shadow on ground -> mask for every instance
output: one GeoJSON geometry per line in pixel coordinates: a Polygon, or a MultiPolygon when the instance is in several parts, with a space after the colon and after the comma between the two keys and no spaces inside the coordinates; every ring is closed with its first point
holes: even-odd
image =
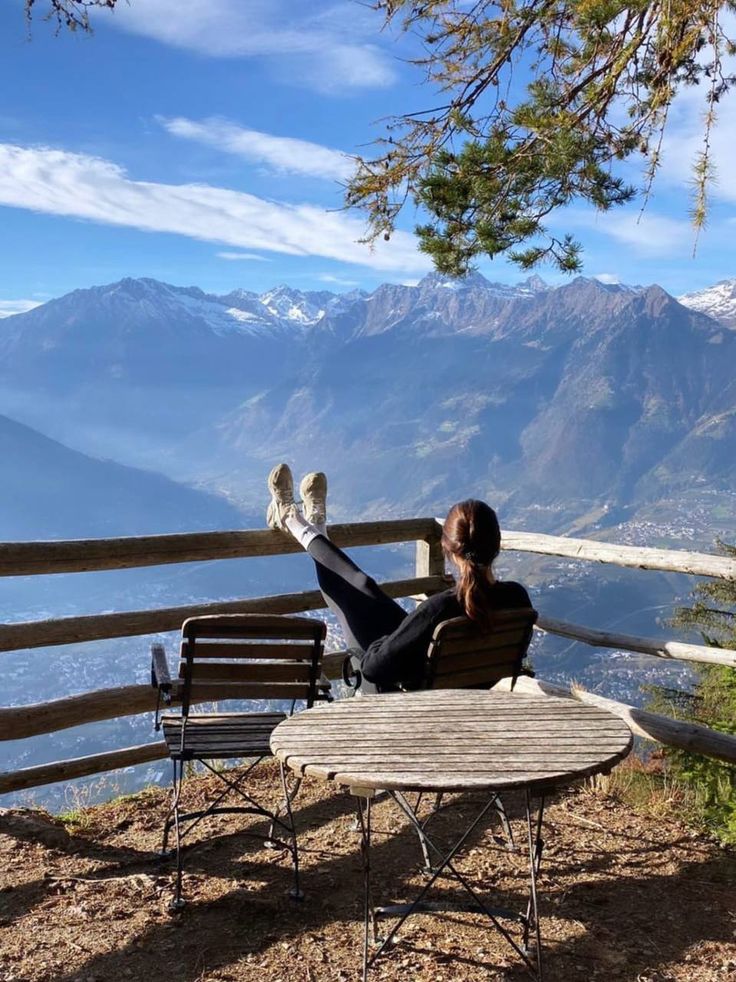
{"type": "MultiPolygon", "coordinates": [[[[6,813],[0,826],[4,886],[0,895],[0,979],[102,982],[130,979],[187,982],[296,979],[311,981],[358,978],[362,932],[362,877],[352,799],[315,782],[306,782],[295,812],[301,836],[305,901],[297,904],[287,898],[292,881],[288,854],[270,852],[238,829],[266,826],[244,816],[216,820],[210,834],[185,850],[187,908],[178,916],[167,913],[172,867],[156,857],[167,802],[157,791],[94,809],[76,833],[35,813],[6,813]]],[[[736,881],[736,858],[674,826],[647,820],[613,801],[578,792],[558,797],[549,806],[544,827],[546,848],[540,881],[545,977],[550,982],[574,977],[649,981],[723,979],[730,959],[736,964],[733,886],[736,881]]],[[[480,916],[455,913],[414,919],[401,932],[400,941],[375,968],[376,979],[488,980],[528,978],[516,955],[480,916]]],[[[421,889],[420,852],[413,830],[390,801],[376,803],[373,857],[375,899],[386,902],[409,899],[421,889]]],[[[470,838],[459,865],[487,902],[523,910],[527,880],[525,855],[505,852],[495,819],[470,838]]],[[[457,797],[431,821],[438,840],[449,841],[478,808],[478,798],[457,797]]],[[[463,900],[462,888],[444,877],[433,889],[432,900],[463,900]]],[[[520,802],[511,797],[506,800],[518,842],[524,843],[520,802]]],[[[211,792],[212,781],[196,779],[189,791],[200,798],[211,792]]],[[[267,764],[257,781],[265,793],[274,772],[267,764]]]]}

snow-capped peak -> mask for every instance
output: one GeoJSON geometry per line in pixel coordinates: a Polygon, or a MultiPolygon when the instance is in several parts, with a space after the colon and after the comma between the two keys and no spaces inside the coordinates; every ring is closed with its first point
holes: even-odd
{"type": "Polygon", "coordinates": [[[424,276],[419,282],[418,287],[425,289],[444,289],[454,291],[462,291],[471,288],[487,288],[491,286],[488,280],[479,272],[471,272],[463,277],[454,277],[433,271],[424,276]]]}
{"type": "Polygon", "coordinates": [[[178,287],[148,278],[126,278],[108,287],[93,288],[91,292],[99,292],[114,304],[123,304],[128,308],[133,308],[165,323],[180,321],[184,318],[202,325],[220,337],[235,334],[262,334],[263,330],[273,328],[273,319],[258,303],[257,295],[239,289],[223,297],[208,294],[197,287],[178,287]]]}
{"type": "Polygon", "coordinates": [[[532,274],[525,280],[518,284],[519,289],[532,293],[538,293],[545,292],[550,289],[549,285],[537,274],[532,274]]]}
{"type": "Polygon", "coordinates": [[[736,329],[736,279],[722,280],[713,286],[704,290],[683,295],[677,298],[680,303],[686,306],[708,315],[731,329],[736,329]]]}
{"type": "Polygon", "coordinates": [[[259,302],[275,317],[305,326],[310,326],[315,324],[325,316],[326,309],[334,299],[334,295],[326,291],[313,292],[307,293],[284,285],[280,285],[259,296],[259,302]]]}

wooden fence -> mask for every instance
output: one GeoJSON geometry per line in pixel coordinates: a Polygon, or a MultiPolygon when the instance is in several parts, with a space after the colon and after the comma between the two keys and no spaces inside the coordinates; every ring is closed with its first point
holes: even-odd
{"type": "MultiPolygon", "coordinates": [[[[105,570],[210,560],[281,555],[301,551],[287,534],[267,529],[86,540],[0,543],[0,576],[34,575],[105,570]]],[[[311,591],[213,603],[60,618],[0,625],[0,652],[178,630],[184,618],[204,614],[257,611],[288,614],[324,608],[320,591],[311,591]]],[[[507,550],[736,580],[736,560],[694,552],[633,547],[573,538],[509,531],[503,533],[502,547],[507,550]]],[[[58,731],[76,725],[153,711],[156,692],[148,685],[131,685],[80,694],[32,705],[0,708],[0,742],[58,731]]],[[[436,593],[447,585],[440,541],[441,525],[434,517],[330,526],[330,537],[342,547],[416,542],[415,577],[380,584],[394,598],[436,593]]],[[[157,742],[0,773],[0,794],[98,773],[167,757],[165,744],[157,742]]],[[[628,650],[662,658],[736,666],[736,652],[673,640],[665,641],[600,631],[546,617],[542,611],[537,629],[600,647],[628,650]]],[[[634,731],[667,744],[694,750],[736,763],[736,738],[660,716],[647,730],[638,724],[644,712],[606,699],[607,707],[627,718],[634,731]]],[[[329,678],[338,678],[341,658],[327,654],[324,666],[329,678]]],[[[212,696],[203,685],[196,694],[201,702],[212,696]]]]}

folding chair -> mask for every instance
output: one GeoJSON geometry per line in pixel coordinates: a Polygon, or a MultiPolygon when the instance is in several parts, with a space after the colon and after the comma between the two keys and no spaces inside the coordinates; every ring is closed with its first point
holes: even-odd
{"type": "Polygon", "coordinates": [[[529,647],[538,615],[536,609],[524,608],[494,611],[490,630],[483,632],[467,617],[458,617],[442,622],[436,627],[428,650],[426,688],[490,688],[503,678],[512,677],[512,687],[522,670],[523,660],[529,647]]]}
{"type": "MultiPolygon", "coordinates": [[[[495,610],[490,630],[484,632],[465,616],[442,621],[435,629],[428,649],[425,688],[470,688],[489,689],[503,678],[512,677],[512,690],[519,674],[531,674],[523,669],[523,660],[530,644],[538,614],[533,608],[495,610]]],[[[430,815],[423,822],[418,819],[417,812],[421,799],[421,794],[413,807],[404,799],[405,807],[412,811],[416,819],[415,827],[419,837],[427,872],[433,869],[423,831],[441,805],[442,795],[437,795],[430,815]]],[[[503,827],[509,849],[514,850],[513,835],[502,800],[497,796],[494,806],[503,827]]]]}
{"type": "Polygon", "coordinates": [[[169,832],[175,830],[177,875],[172,910],[182,908],[182,841],[206,816],[242,812],[257,815],[270,820],[269,833],[246,832],[291,851],[294,873],[294,887],[289,895],[301,900],[297,842],[291,806],[300,782],[289,788],[283,765],[279,765],[283,803],[274,810],[261,805],[245,789],[248,774],[264,758],[271,755],[268,741],[274,728],[288,716],[283,712],[192,713],[193,704],[231,699],[291,700],[290,716],[298,700],[310,707],[319,698],[329,698],[329,683],[320,676],[326,625],[315,619],[277,615],[239,614],[194,617],[183,623],[178,678],[172,681],[163,645],[152,645],[152,682],[159,694],[155,729],[162,728],[173,764],[173,788],[171,808],[165,822],[162,853],[166,854],[169,832]],[[224,789],[204,810],[181,812],[182,785],[185,766],[188,761],[199,761],[225,784],[224,789]],[[251,763],[239,777],[213,766],[212,760],[247,758],[251,763]],[[159,716],[160,703],[171,704],[172,700],[181,701],[181,713],[159,716]],[[237,805],[221,804],[232,793],[244,802],[237,805]],[[286,837],[286,842],[273,836],[276,829],[286,837]]]}

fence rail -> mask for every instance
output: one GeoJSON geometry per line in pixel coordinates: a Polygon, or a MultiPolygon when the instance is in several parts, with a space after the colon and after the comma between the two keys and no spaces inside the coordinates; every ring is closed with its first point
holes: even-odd
{"type": "MultiPolygon", "coordinates": [[[[136,715],[155,709],[155,691],[148,685],[139,684],[102,689],[35,704],[0,708],[0,741],[27,738],[88,723],[136,715]]],[[[671,659],[684,659],[736,667],[736,650],[717,649],[669,641],[659,641],[596,631],[541,616],[537,628],[542,632],[579,640],[591,645],[628,650],[671,659]]],[[[382,585],[396,596],[405,596],[401,586],[419,584],[436,589],[442,582],[439,578],[426,578],[422,580],[398,581],[382,585]]],[[[324,666],[326,676],[331,679],[339,679],[342,662],[342,653],[326,655],[324,666]]],[[[251,599],[252,609],[262,612],[273,612],[273,601],[283,600],[277,596],[251,599]]],[[[217,696],[217,690],[200,686],[195,688],[195,701],[207,701],[217,696]]],[[[292,602],[288,612],[312,609],[292,602]]],[[[186,607],[184,616],[192,616],[186,607]]],[[[302,595],[311,599],[311,593],[302,595]]]]}
{"type": "MultiPolygon", "coordinates": [[[[102,539],[58,540],[0,543],[0,576],[50,574],[130,568],[234,558],[249,558],[299,553],[302,549],[289,534],[269,529],[187,533],[102,539]]],[[[502,549],[605,563],[626,567],[675,572],[736,580],[736,560],[706,553],[631,546],[570,537],[506,530],[502,537],[502,549]]],[[[441,519],[426,517],[405,519],[330,525],[330,538],[342,548],[413,541],[435,542],[441,519]]]]}
{"type": "Polygon", "coordinates": [[[680,660],[719,665],[736,668],[736,650],[695,644],[672,640],[660,640],[593,629],[540,615],[536,628],[548,633],[578,641],[592,646],[650,655],[671,660],[680,660]]]}
{"type": "MultiPolygon", "coordinates": [[[[33,575],[140,567],[172,563],[281,555],[301,551],[288,535],[269,529],[104,539],[0,544],[0,576],[33,575]]],[[[325,607],[320,591],[310,591],[219,602],[0,625],[0,652],[178,630],[185,617],[205,614],[240,612],[297,613],[325,607]]],[[[624,546],[581,539],[511,531],[503,533],[503,549],[632,567],[736,580],[736,561],[703,553],[624,546]]],[[[85,693],[21,707],[0,707],[0,741],[25,738],[82,724],[144,713],[154,709],[155,693],[148,685],[133,685],[85,693]]],[[[416,542],[415,577],[380,584],[394,598],[435,593],[448,585],[440,542],[441,526],[434,517],[330,526],[331,539],[344,547],[416,542]]],[[[736,667],[736,651],[677,641],[651,639],[602,631],[541,616],[537,629],[599,647],[614,648],[658,657],[736,667]]],[[[89,775],[166,757],[165,744],[152,743],[0,773],[0,794],[89,775]]],[[[624,706],[633,731],[675,746],[700,747],[702,752],[736,763],[736,738],[659,716],[645,734],[641,727],[645,712],[624,706]]],[[[328,654],[324,664],[329,678],[338,678],[341,657],[328,654]]],[[[196,694],[200,702],[213,697],[203,685],[196,694]]],[[[587,692],[578,698],[601,699],[587,692]]]]}
{"type": "MultiPolygon", "coordinates": [[[[0,576],[50,574],[107,570],[236,558],[250,558],[298,553],[303,550],[292,536],[276,529],[186,533],[102,539],[58,540],[0,543],[0,576]]],[[[330,538],[342,548],[436,539],[436,519],[430,518],[406,519],[331,525],[329,529],[330,538]]]]}
{"type": "Polygon", "coordinates": [[[504,531],[502,538],[502,550],[528,552],[610,564],[623,567],[679,573],[726,579],[736,579],[736,560],[726,557],[697,552],[622,545],[591,540],[524,532],[504,531]]]}
{"type": "Polygon", "coordinates": [[[156,742],[85,756],[78,758],[33,766],[15,771],[0,774],[0,794],[8,793],[98,774],[168,757],[168,749],[164,742],[156,742]]]}
{"type": "MultiPolygon", "coordinates": [[[[112,638],[137,636],[177,630],[187,617],[215,614],[258,612],[278,614],[288,614],[324,608],[324,600],[319,590],[201,604],[194,604],[149,610],[119,612],[99,615],[88,615],[0,625],[0,653],[22,649],[78,643],[112,638]]],[[[444,587],[445,581],[438,576],[385,582],[381,586],[390,596],[398,598],[435,591],[444,587]]]]}

